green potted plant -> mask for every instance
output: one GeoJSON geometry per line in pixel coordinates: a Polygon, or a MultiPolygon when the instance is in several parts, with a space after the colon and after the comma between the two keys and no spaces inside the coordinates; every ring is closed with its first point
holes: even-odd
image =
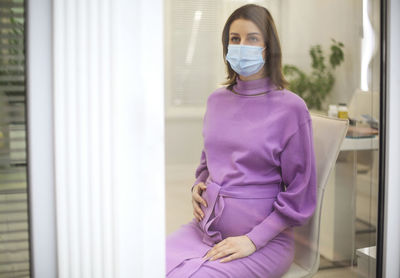
{"type": "Polygon", "coordinates": [[[297,94],[304,99],[309,109],[314,109],[321,110],[322,103],[333,87],[335,80],[334,74],[333,73],[336,67],[340,65],[344,60],[344,55],[343,50],[344,44],[333,39],[332,38],[332,43],[330,48],[331,52],[329,56],[329,64],[326,66],[325,57],[320,44],[311,46],[309,53],[313,62],[311,63],[312,69],[311,73],[307,74],[294,65],[285,64],[283,68],[283,72],[289,83],[289,90],[297,94]]]}

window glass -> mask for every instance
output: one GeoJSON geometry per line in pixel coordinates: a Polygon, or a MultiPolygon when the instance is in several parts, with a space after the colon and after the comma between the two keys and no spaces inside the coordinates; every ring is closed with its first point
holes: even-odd
{"type": "Polygon", "coordinates": [[[0,122],[0,277],[30,277],[29,229],[28,210],[27,171],[26,148],[26,118],[25,61],[25,9],[23,0],[6,1],[0,1],[0,122]]]}
{"type": "Polygon", "coordinates": [[[167,0],[165,6],[165,66],[166,118],[167,234],[171,233],[193,218],[190,188],[195,179],[195,170],[199,164],[200,155],[204,145],[202,134],[203,119],[207,98],[215,89],[221,87],[226,75],[223,58],[221,36],[225,21],[236,8],[249,3],[261,5],[269,10],[274,19],[281,44],[283,71],[289,83],[289,89],[304,99],[310,112],[336,118],[348,118],[350,125],[340,148],[337,160],[330,173],[323,197],[319,230],[318,277],[332,277],[347,276],[375,277],[375,263],[379,178],[379,150],[380,58],[380,0],[332,0],[326,1],[310,0],[252,1],[197,1],[167,0]]]}

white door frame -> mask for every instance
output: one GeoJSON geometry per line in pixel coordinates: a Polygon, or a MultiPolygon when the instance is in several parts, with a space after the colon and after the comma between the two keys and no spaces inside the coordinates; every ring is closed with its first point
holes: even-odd
{"type": "Polygon", "coordinates": [[[399,95],[400,82],[400,1],[396,0],[388,0],[387,17],[388,28],[387,33],[387,86],[386,115],[387,119],[386,126],[386,173],[384,221],[383,271],[383,277],[391,278],[392,277],[400,277],[400,212],[400,173],[399,169],[400,161],[400,125],[399,121],[400,117],[400,93],[399,95]]]}
{"type": "Polygon", "coordinates": [[[28,189],[29,203],[31,263],[31,277],[53,278],[57,276],[56,216],[55,193],[54,180],[53,123],[52,64],[52,0],[33,0],[26,2],[26,48],[27,78],[26,82],[27,100],[27,113],[28,189]]]}

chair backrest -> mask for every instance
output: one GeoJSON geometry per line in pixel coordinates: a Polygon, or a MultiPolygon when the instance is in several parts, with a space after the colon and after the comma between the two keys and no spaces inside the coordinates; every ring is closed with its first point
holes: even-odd
{"type": "Polygon", "coordinates": [[[296,252],[294,262],[310,273],[314,273],[318,270],[319,264],[319,230],[322,204],[325,187],[328,181],[329,175],[335,164],[340,151],[340,147],[346,135],[349,124],[349,120],[329,117],[321,114],[311,113],[312,120],[314,147],[316,162],[318,194],[317,206],[314,214],[305,225],[294,228],[295,241],[296,245],[296,252]]]}

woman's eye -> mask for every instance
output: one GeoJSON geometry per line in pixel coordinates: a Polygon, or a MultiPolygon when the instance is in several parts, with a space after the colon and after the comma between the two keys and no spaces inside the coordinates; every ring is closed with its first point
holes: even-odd
{"type": "Polygon", "coordinates": [[[231,41],[234,42],[238,42],[241,40],[237,37],[231,37],[231,41]]]}
{"type": "Polygon", "coordinates": [[[256,37],[250,37],[250,41],[255,42],[259,41],[258,40],[258,38],[256,37]]]}

